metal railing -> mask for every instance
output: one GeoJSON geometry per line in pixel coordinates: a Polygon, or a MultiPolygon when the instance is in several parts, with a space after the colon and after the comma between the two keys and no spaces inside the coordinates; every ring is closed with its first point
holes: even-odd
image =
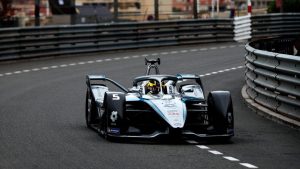
{"type": "Polygon", "coordinates": [[[284,116],[300,122],[300,56],[294,56],[294,45],[297,38],[293,37],[291,38],[279,38],[265,39],[252,42],[246,45],[247,54],[246,55],[246,69],[245,78],[247,90],[246,91],[249,96],[252,100],[260,105],[284,116]]]}
{"type": "Polygon", "coordinates": [[[266,37],[270,37],[288,35],[296,35],[300,34],[300,13],[280,13],[276,14],[268,14],[251,16],[252,39],[256,39],[266,37]]]}
{"type": "Polygon", "coordinates": [[[162,46],[200,43],[233,41],[233,34],[232,19],[210,19],[208,20],[199,20],[169,21],[161,22],[155,21],[151,22],[131,23],[116,23],[106,24],[58,26],[48,27],[17,28],[5,29],[0,29],[0,60],[18,59],[35,57],[54,56],[78,53],[96,52],[110,50],[127,49],[162,46]]]}

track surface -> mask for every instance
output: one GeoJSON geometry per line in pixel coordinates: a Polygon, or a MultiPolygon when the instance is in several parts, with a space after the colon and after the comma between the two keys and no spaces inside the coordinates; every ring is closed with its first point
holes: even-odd
{"type": "Polygon", "coordinates": [[[271,169],[282,168],[300,168],[300,135],[298,131],[262,118],[247,108],[241,96],[241,89],[244,83],[244,50],[241,44],[227,43],[221,44],[142,49],[136,50],[101,53],[96,55],[89,55],[26,61],[22,62],[0,63],[0,169],[60,168],[64,169],[68,168],[89,169],[97,168],[106,169],[136,169],[146,168],[151,169],[162,168],[166,169],[219,168],[267,168],[271,169]],[[103,74],[129,87],[134,77],[145,74],[144,57],[146,56],[150,58],[160,56],[162,60],[160,71],[167,74],[188,73],[201,74],[206,91],[215,90],[228,90],[232,92],[235,115],[235,128],[236,134],[231,143],[223,144],[204,141],[196,141],[190,140],[177,142],[155,143],[111,143],[98,136],[95,132],[87,129],[85,125],[84,114],[85,93],[86,89],[85,82],[85,74],[103,74]]]}

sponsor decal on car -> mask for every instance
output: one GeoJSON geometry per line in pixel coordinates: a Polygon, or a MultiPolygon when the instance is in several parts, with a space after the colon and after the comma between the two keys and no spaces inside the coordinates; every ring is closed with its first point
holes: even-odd
{"type": "Polygon", "coordinates": [[[120,128],[108,128],[108,132],[114,134],[120,134],[120,128]]]}
{"type": "Polygon", "coordinates": [[[116,111],[112,111],[110,118],[113,123],[116,122],[116,121],[118,117],[118,112],[116,111]]]}

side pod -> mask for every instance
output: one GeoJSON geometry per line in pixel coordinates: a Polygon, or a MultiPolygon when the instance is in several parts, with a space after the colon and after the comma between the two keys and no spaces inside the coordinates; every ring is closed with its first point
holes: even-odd
{"type": "Polygon", "coordinates": [[[208,112],[211,119],[213,125],[215,129],[218,134],[229,134],[233,135],[234,133],[234,122],[233,109],[231,95],[229,91],[213,91],[208,94],[207,102],[208,104],[208,112]]]}

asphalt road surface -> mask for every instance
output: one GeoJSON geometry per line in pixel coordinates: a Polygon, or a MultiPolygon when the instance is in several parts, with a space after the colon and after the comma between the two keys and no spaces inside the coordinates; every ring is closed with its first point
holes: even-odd
{"type": "Polygon", "coordinates": [[[0,169],[32,169],[36,168],[49,169],[150,169],[194,169],[207,168],[211,169],[226,168],[242,169],[249,168],[278,169],[300,169],[300,136],[299,131],[274,122],[257,115],[246,106],[241,96],[241,89],[244,83],[244,57],[245,51],[242,44],[230,43],[172,47],[152,48],[71,56],[4,63],[0,63],[0,169]],[[231,90],[234,105],[235,121],[235,135],[230,143],[222,143],[197,140],[184,140],[179,142],[149,143],[114,143],[106,141],[96,133],[86,128],[84,114],[86,85],[84,77],[88,74],[104,74],[129,88],[134,77],[145,74],[144,57],[152,58],[161,57],[160,72],[166,74],[189,73],[201,75],[206,92],[213,90],[231,90]]]}

